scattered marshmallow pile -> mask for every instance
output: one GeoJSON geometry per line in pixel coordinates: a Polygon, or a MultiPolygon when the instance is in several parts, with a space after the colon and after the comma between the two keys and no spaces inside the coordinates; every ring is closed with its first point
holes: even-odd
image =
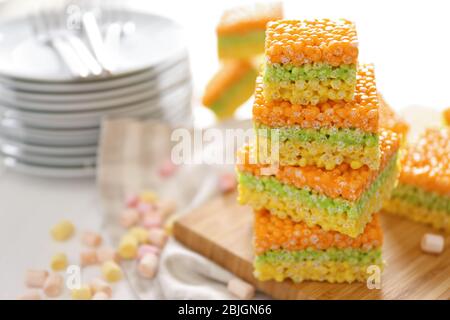
{"type": "MultiPolygon", "coordinates": [[[[150,191],[144,191],[139,194],[126,197],[125,208],[119,218],[120,225],[126,230],[119,242],[117,249],[110,247],[102,246],[103,240],[101,235],[92,231],[85,231],[80,236],[80,241],[84,247],[79,254],[79,265],[83,268],[91,266],[100,266],[102,277],[95,278],[88,283],[82,285],[71,291],[71,298],[77,300],[103,300],[111,298],[113,292],[111,284],[121,280],[123,276],[123,272],[120,266],[120,262],[126,260],[136,260],[136,272],[145,279],[153,279],[157,273],[159,261],[159,256],[168,239],[174,219],[173,214],[176,208],[176,203],[171,200],[159,199],[157,195],[150,191]]],[[[51,272],[44,270],[31,269],[26,272],[25,284],[30,290],[23,294],[17,299],[37,300],[42,298],[41,291],[46,297],[53,298],[61,296],[64,290],[64,277],[60,272],[64,272],[70,264],[67,255],[61,251],[51,257],[50,266],[51,272]]],[[[63,220],[51,228],[50,233],[54,241],[60,242],[70,240],[75,235],[75,226],[69,220],[63,220]]],[[[254,295],[255,288],[239,279],[232,279],[228,284],[228,290],[240,299],[251,299],[254,295]]],[[[224,194],[230,193],[236,189],[236,181],[235,174],[226,173],[219,176],[218,187],[219,191],[224,194]]],[[[169,176],[175,171],[176,167],[167,165],[163,169],[160,176],[169,176]]]]}
{"type": "Polygon", "coordinates": [[[168,232],[170,227],[166,223],[176,208],[175,202],[168,200],[159,200],[155,193],[146,190],[139,195],[134,195],[127,198],[126,203],[126,208],[120,218],[120,223],[127,231],[120,240],[118,248],[118,253],[121,259],[128,260],[137,260],[137,271],[142,278],[151,279],[156,275],[159,259],[160,252],[164,247],[168,238],[168,232]],[[166,228],[162,227],[166,224],[166,228]]]}
{"type": "MultiPolygon", "coordinates": [[[[99,300],[110,299],[113,291],[110,284],[120,281],[123,277],[123,272],[119,262],[126,260],[136,260],[136,269],[139,275],[146,279],[151,279],[156,275],[159,261],[159,254],[166,244],[170,227],[167,223],[170,217],[176,208],[175,202],[168,200],[159,200],[155,193],[149,191],[145,191],[140,194],[131,196],[126,199],[125,208],[120,217],[120,223],[126,230],[119,243],[117,249],[106,246],[102,246],[103,240],[100,234],[92,231],[84,231],[79,238],[83,246],[79,256],[79,266],[83,268],[90,266],[100,266],[102,277],[97,278],[72,290],[71,295],[72,299],[81,300],[99,300]]],[[[42,298],[41,290],[46,297],[53,298],[61,296],[64,290],[64,276],[60,273],[67,269],[69,263],[66,253],[58,252],[51,257],[50,266],[51,272],[44,270],[31,269],[26,272],[25,284],[30,290],[23,294],[17,299],[37,300],[42,298]]],[[[51,228],[50,233],[53,239],[58,242],[70,240],[75,235],[75,227],[69,220],[63,220],[51,228]]]]}

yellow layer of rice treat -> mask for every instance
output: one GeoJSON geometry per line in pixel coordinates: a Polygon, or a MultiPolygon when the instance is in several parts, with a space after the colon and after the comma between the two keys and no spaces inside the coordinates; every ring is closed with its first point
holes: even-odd
{"type": "MultiPolygon", "coordinates": [[[[264,262],[255,263],[255,276],[261,281],[273,280],[278,281],[282,281],[289,278],[295,282],[301,282],[305,280],[322,281],[326,281],[332,283],[350,283],[358,281],[363,283],[371,275],[369,267],[375,264],[361,265],[353,265],[348,262],[325,261],[321,262],[317,261],[291,262],[292,261],[264,262]]],[[[382,263],[374,265],[379,267],[381,272],[383,268],[382,263]]]]}
{"type": "Polygon", "coordinates": [[[430,210],[424,207],[418,206],[408,202],[401,199],[391,199],[384,204],[383,209],[386,212],[408,218],[414,221],[430,225],[435,228],[450,233],[450,213],[439,210],[430,210]]]}

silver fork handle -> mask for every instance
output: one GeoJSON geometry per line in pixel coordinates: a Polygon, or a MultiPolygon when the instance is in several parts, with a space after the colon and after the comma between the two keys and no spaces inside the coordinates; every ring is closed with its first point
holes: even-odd
{"type": "Polygon", "coordinates": [[[55,49],[65,63],[69,69],[73,76],[81,78],[87,78],[90,74],[89,70],[82,62],[68,43],[59,37],[53,37],[51,40],[51,44],[55,49]]]}
{"type": "Polygon", "coordinates": [[[102,74],[102,67],[95,58],[83,42],[77,37],[69,33],[64,35],[67,40],[72,47],[75,51],[79,58],[87,67],[93,75],[97,76],[102,74]]]}

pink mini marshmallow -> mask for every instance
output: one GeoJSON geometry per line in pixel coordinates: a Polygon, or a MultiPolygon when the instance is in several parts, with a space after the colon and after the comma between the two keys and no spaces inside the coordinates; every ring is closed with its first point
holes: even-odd
{"type": "Polygon", "coordinates": [[[151,253],[147,253],[139,260],[137,269],[138,269],[139,274],[143,277],[147,279],[153,279],[156,274],[159,260],[157,255],[151,253]]]}
{"type": "Polygon", "coordinates": [[[98,262],[97,256],[97,252],[94,250],[87,250],[80,253],[80,263],[82,267],[84,267],[97,264],[98,262]]]}
{"type": "Polygon", "coordinates": [[[144,202],[140,202],[137,207],[137,210],[140,215],[143,215],[154,212],[154,208],[155,209],[153,204],[144,202]]]}
{"type": "Polygon", "coordinates": [[[121,214],[120,219],[120,224],[125,228],[129,228],[138,223],[140,216],[139,211],[138,211],[135,209],[127,209],[121,214]]]}
{"type": "Polygon", "coordinates": [[[227,287],[229,291],[230,292],[240,299],[247,300],[248,300],[253,298],[255,294],[255,288],[250,284],[238,278],[234,278],[229,281],[227,287]]]}
{"type": "Polygon", "coordinates": [[[27,287],[34,288],[42,288],[49,274],[48,271],[44,270],[36,270],[28,269],[26,273],[26,277],[25,282],[27,286],[27,287]]]}
{"type": "Polygon", "coordinates": [[[160,248],[164,247],[165,244],[167,240],[167,235],[165,231],[163,229],[159,228],[154,228],[149,231],[148,241],[149,239],[150,244],[152,244],[160,248]]]}
{"type": "Polygon", "coordinates": [[[41,300],[41,296],[38,290],[30,290],[26,292],[18,297],[17,296],[17,300],[41,300]]]}
{"type": "Polygon", "coordinates": [[[168,159],[164,161],[158,171],[158,174],[161,176],[159,177],[166,178],[172,176],[176,171],[177,170],[177,166],[169,159],[168,159]]]}
{"type": "Polygon", "coordinates": [[[219,177],[219,190],[223,193],[228,193],[233,191],[236,190],[237,183],[235,174],[227,173],[223,174],[219,177]]]}
{"type": "Polygon", "coordinates": [[[104,248],[99,248],[97,251],[97,260],[99,263],[103,263],[107,261],[112,261],[110,260],[117,262],[119,261],[119,257],[115,249],[108,247],[102,247],[104,248]]]}
{"type": "Polygon", "coordinates": [[[84,245],[91,247],[96,247],[100,246],[102,242],[102,238],[100,234],[96,233],[96,232],[87,231],[83,233],[82,236],[81,240],[84,245]]]}
{"type": "Polygon", "coordinates": [[[49,275],[44,283],[43,287],[43,291],[46,296],[51,297],[55,297],[60,296],[63,290],[63,286],[64,280],[62,276],[57,273],[53,273],[49,275]]]}
{"type": "Polygon", "coordinates": [[[130,208],[134,208],[138,205],[139,201],[139,196],[137,194],[127,195],[125,202],[127,207],[130,208]]]}
{"type": "Polygon", "coordinates": [[[157,247],[153,245],[149,245],[146,244],[139,246],[137,255],[139,260],[143,258],[143,256],[149,253],[156,255],[159,255],[160,253],[160,249],[157,247]]]}
{"type": "Polygon", "coordinates": [[[141,225],[146,228],[156,228],[156,227],[160,228],[162,225],[162,216],[156,213],[151,213],[153,214],[147,214],[142,218],[141,225]]]}
{"type": "Polygon", "coordinates": [[[92,300],[109,300],[110,298],[111,297],[106,294],[107,293],[102,292],[98,292],[96,293],[92,296],[92,300]]]}
{"type": "Polygon", "coordinates": [[[102,292],[103,293],[107,295],[107,298],[110,298],[112,295],[112,287],[105,281],[99,278],[95,278],[90,282],[90,286],[91,290],[94,294],[102,292]]]}

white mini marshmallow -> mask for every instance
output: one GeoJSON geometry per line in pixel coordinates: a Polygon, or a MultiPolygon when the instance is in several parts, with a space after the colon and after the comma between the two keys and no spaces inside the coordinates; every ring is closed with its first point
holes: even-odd
{"type": "Polygon", "coordinates": [[[438,254],[442,253],[444,249],[444,238],[440,235],[439,235],[427,233],[423,235],[421,242],[421,247],[424,252],[438,254]]]}
{"type": "Polygon", "coordinates": [[[255,294],[255,288],[250,284],[238,278],[232,278],[228,283],[227,287],[230,292],[240,299],[247,300],[248,300],[253,298],[255,294]]]}

